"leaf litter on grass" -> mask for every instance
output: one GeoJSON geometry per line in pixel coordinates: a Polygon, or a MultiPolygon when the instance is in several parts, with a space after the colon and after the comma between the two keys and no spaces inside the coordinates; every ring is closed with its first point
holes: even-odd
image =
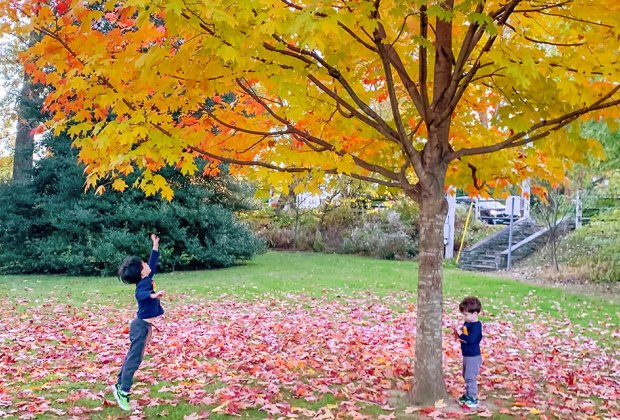
{"type": "MultiPolygon", "coordinates": [[[[159,324],[147,349],[147,357],[137,373],[133,393],[135,418],[145,418],[144,408],[158,408],[171,415],[179,403],[198,407],[187,418],[203,418],[211,414],[237,415],[257,409],[267,417],[334,418],[406,418],[413,415],[440,418],[469,416],[475,414],[442,402],[428,407],[409,407],[404,399],[394,404],[394,392],[406,393],[412,380],[415,339],[415,310],[411,293],[396,293],[381,297],[367,293],[347,297],[290,295],[288,300],[267,294],[260,300],[238,302],[229,297],[213,302],[184,297],[169,303],[164,322],[159,324]]],[[[99,305],[77,307],[48,301],[25,312],[15,311],[16,303],[3,299],[0,304],[9,310],[0,320],[0,415],[22,418],[65,414],[76,418],[90,418],[103,411],[116,410],[105,386],[113,384],[128,346],[127,326],[134,311],[99,305]]],[[[545,316],[532,310],[505,310],[484,321],[483,362],[479,384],[482,407],[478,414],[482,418],[494,412],[520,416],[532,415],[564,418],[619,417],[620,361],[619,347],[608,340],[596,340],[566,320],[545,316]]],[[[458,397],[463,390],[460,347],[447,332],[444,337],[444,368],[447,389],[452,397],[458,397]]],[[[459,321],[460,315],[451,311],[444,316],[446,326],[459,321]]],[[[607,334],[619,338],[618,327],[608,326],[607,334]]],[[[448,301],[445,308],[457,308],[459,303],[448,301]]]]}

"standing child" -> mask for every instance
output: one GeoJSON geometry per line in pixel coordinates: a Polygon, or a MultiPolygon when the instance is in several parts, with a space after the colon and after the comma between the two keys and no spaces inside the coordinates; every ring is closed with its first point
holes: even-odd
{"type": "Polygon", "coordinates": [[[459,398],[459,403],[465,405],[470,408],[478,408],[477,390],[477,378],[481,366],[482,360],[480,348],[480,343],[482,339],[482,325],[478,318],[481,308],[481,302],[477,297],[469,296],[463,299],[459,306],[459,310],[463,315],[464,323],[460,330],[452,326],[456,338],[460,340],[463,359],[463,375],[466,386],[466,393],[459,398]]]}
{"type": "Polygon", "coordinates": [[[119,278],[125,283],[136,284],[135,295],[138,305],[137,317],[131,321],[129,331],[130,347],[125,358],[116,383],[113,387],[113,393],[120,408],[126,411],[130,411],[129,392],[133,382],[133,376],[143,360],[145,349],[152,333],[152,323],[156,318],[161,316],[164,312],[159,299],[164,295],[164,291],[155,291],[155,285],[153,281],[159,255],[158,249],[159,243],[159,237],[151,233],[152,249],[148,263],[143,262],[138,256],[130,256],[125,259],[119,268],[118,273],[119,278]]]}

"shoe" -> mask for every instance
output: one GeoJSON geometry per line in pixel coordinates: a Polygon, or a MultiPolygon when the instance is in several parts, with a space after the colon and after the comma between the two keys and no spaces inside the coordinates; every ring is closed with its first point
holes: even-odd
{"type": "Polygon", "coordinates": [[[117,383],[112,387],[114,396],[120,408],[125,411],[131,411],[131,408],[129,400],[129,394],[121,390],[120,385],[117,383]]]}
{"type": "Polygon", "coordinates": [[[468,396],[465,401],[464,404],[469,408],[474,409],[478,408],[478,400],[468,396]]]}
{"type": "Polygon", "coordinates": [[[469,399],[467,395],[463,394],[458,400],[459,403],[462,404],[466,404],[466,403],[468,400],[469,399]]]}

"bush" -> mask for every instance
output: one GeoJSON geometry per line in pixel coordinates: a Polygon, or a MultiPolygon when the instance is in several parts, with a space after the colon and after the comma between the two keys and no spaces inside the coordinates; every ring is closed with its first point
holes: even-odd
{"type": "Polygon", "coordinates": [[[587,267],[590,274],[590,280],[600,282],[611,282],[620,281],[620,209],[617,208],[600,214],[592,219],[589,225],[583,226],[568,237],[561,247],[560,253],[569,265],[587,267]]]}
{"type": "Polygon", "coordinates": [[[372,256],[384,259],[403,259],[412,257],[417,254],[418,245],[411,236],[406,233],[404,226],[399,218],[398,213],[390,212],[391,213],[377,215],[364,223],[362,226],[354,228],[349,239],[344,242],[344,248],[345,252],[372,256]]]}
{"type": "Polygon", "coordinates": [[[263,209],[247,216],[259,236],[264,239],[270,248],[321,252],[361,254],[385,259],[408,258],[417,255],[418,243],[417,205],[404,203],[391,210],[385,209],[367,210],[352,208],[343,202],[334,206],[309,210],[297,213],[292,210],[276,212],[272,209],[263,209]]]}
{"type": "Polygon", "coordinates": [[[248,209],[248,188],[225,174],[214,178],[186,177],[169,168],[164,174],[171,182],[176,196],[171,203],[154,197],[145,197],[141,191],[128,190],[123,193],[111,191],[97,197],[92,191],[83,192],[84,181],[83,168],[76,164],[77,157],[67,138],[56,138],[50,146],[51,156],[39,161],[35,170],[32,185],[26,187],[7,184],[0,185],[0,263],[0,273],[50,273],[80,275],[109,275],[114,273],[125,256],[132,253],[147,258],[150,247],[149,232],[157,232],[161,238],[159,270],[199,269],[231,266],[264,250],[264,242],[255,236],[249,228],[234,216],[233,210],[248,209]]]}

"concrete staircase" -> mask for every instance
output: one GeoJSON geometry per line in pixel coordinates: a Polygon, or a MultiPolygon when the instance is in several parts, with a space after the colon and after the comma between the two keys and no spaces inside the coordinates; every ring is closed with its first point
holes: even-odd
{"type": "MultiPolygon", "coordinates": [[[[463,251],[458,265],[461,269],[473,271],[493,271],[507,268],[507,264],[509,248],[509,226],[486,238],[463,251]]],[[[513,233],[511,251],[511,259],[513,263],[526,257],[547,243],[549,234],[548,227],[542,228],[529,218],[523,218],[513,224],[513,233]]],[[[557,222],[558,234],[564,234],[567,230],[576,228],[574,217],[567,217],[557,222]]]]}
{"type": "MultiPolygon", "coordinates": [[[[488,237],[468,248],[462,251],[459,263],[461,269],[473,271],[494,271],[506,267],[507,257],[502,260],[502,253],[508,249],[509,231],[509,225],[506,228],[488,237]]],[[[525,241],[533,235],[540,231],[540,227],[530,218],[522,218],[513,223],[513,235],[512,239],[513,253],[515,249],[514,246],[525,241]]],[[[526,255],[521,255],[517,258],[522,258],[526,255]]],[[[513,254],[512,261],[516,261],[513,254]]],[[[546,240],[546,236],[540,238],[546,240]]]]}

